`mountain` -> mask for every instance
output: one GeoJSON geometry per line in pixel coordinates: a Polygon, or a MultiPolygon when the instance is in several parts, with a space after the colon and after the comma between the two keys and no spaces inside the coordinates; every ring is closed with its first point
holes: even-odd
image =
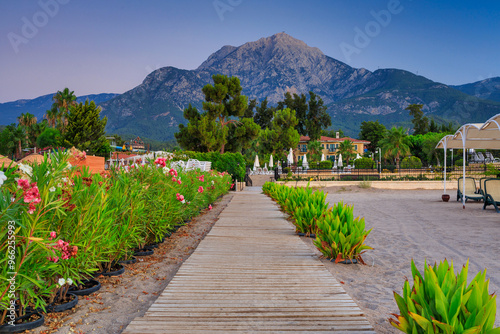
{"type": "MultiPolygon", "coordinates": [[[[52,107],[54,94],[45,95],[34,99],[24,99],[11,102],[0,103],[0,124],[5,125],[17,122],[17,117],[21,115],[21,113],[31,113],[40,121],[42,120],[45,112],[52,107]]],[[[118,95],[119,94],[110,94],[104,93],[102,94],[94,94],[82,96],[77,98],[77,102],[85,102],[85,100],[93,101],[97,104],[108,100],[118,95]]]]}
{"type": "MultiPolygon", "coordinates": [[[[204,97],[201,90],[204,85],[212,82],[211,75],[220,73],[240,78],[244,95],[260,101],[267,97],[272,104],[282,100],[285,92],[302,93],[314,92],[324,100],[332,119],[334,129],[342,128],[346,135],[357,137],[361,121],[379,119],[384,125],[411,125],[409,112],[404,109],[411,103],[424,104],[423,111],[438,122],[453,121],[458,124],[466,122],[480,122],[500,112],[500,104],[493,93],[487,96],[489,100],[484,99],[485,95],[474,96],[475,88],[471,89],[468,85],[452,87],[400,69],[382,69],[372,72],[363,68],[354,68],[342,62],[323,54],[319,49],[313,47],[284,33],[274,35],[238,46],[225,46],[211,55],[196,70],[185,70],[172,67],[164,67],[149,74],[140,85],[122,94],[100,103],[102,114],[108,117],[107,132],[145,137],[160,140],[169,140],[174,138],[173,134],[178,131],[178,125],[185,122],[183,111],[190,103],[200,109],[204,97]]],[[[497,78],[492,78],[492,82],[498,83],[497,78]]],[[[19,108],[16,117],[21,113],[19,108]]]]}
{"type": "Polygon", "coordinates": [[[343,128],[347,135],[358,136],[360,123],[365,120],[378,120],[387,125],[410,125],[409,111],[404,110],[410,103],[424,104],[423,111],[440,122],[453,121],[457,123],[483,121],[492,115],[500,112],[500,103],[472,96],[453,87],[398,69],[383,69],[372,72],[363,68],[357,69],[323,54],[318,48],[313,47],[284,33],[278,34],[239,46],[225,46],[208,57],[197,69],[189,71],[170,67],[161,68],[149,74],[141,85],[109,101],[102,103],[103,113],[108,116],[108,132],[135,134],[162,140],[171,139],[177,130],[178,124],[185,121],[182,116],[183,109],[190,103],[200,108],[204,97],[200,89],[211,81],[211,75],[219,73],[239,77],[243,88],[243,95],[260,100],[267,98],[272,104],[282,100],[284,92],[301,93],[315,92],[324,100],[332,117],[334,128],[343,128]]]}
{"type": "Polygon", "coordinates": [[[495,77],[487,79],[468,84],[456,86],[450,86],[465,93],[471,95],[475,96],[482,99],[486,99],[495,101],[500,102],[500,77],[495,77]]]}

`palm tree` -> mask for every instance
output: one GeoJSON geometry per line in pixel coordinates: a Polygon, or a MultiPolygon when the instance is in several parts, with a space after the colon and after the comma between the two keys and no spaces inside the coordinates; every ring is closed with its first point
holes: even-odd
{"type": "Polygon", "coordinates": [[[37,124],[37,119],[33,114],[27,113],[26,114],[22,113],[17,119],[20,127],[23,127],[25,130],[26,139],[26,143],[29,143],[29,139],[31,135],[31,130],[33,126],[37,124]]]}
{"type": "Polygon", "coordinates": [[[45,115],[44,116],[45,119],[47,119],[48,125],[51,127],[55,127],[59,112],[56,104],[54,103],[51,108],[52,109],[47,110],[45,115]]]}
{"type": "Polygon", "coordinates": [[[70,91],[66,87],[63,91],[59,91],[53,96],[54,104],[58,110],[57,118],[58,124],[60,128],[61,133],[63,133],[66,127],[67,123],[67,117],[70,107],[76,105],[76,101],[77,97],[74,95],[74,91],[70,91]]]}
{"type": "Polygon", "coordinates": [[[342,156],[346,159],[346,163],[348,164],[350,159],[354,157],[355,156],[355,152],[353,142],[347,139],[345,140],[339,144],[338,153],[342,154],[342,156]]]}
{"type": "Polygon", "coordinates": [[[25,147],[27,135],[24,127],[20,126],[17,127],[11,126],[9,130],[10,130],[10,138],[9,142],[10,142],[9,148],[13,151],[15,152],[15,157],[20,158],[22,154],[22,149],[24,145],[25,147]]]}
{"type": "Polygon", "coordinates": [[[407,134],[402,127],[397,128],[393,126],[387,133],[386,135],[379,143],[384,154],[384,158],[391,159],[395,159],[396,164],[398,169],[399,169],[400,156],[406,157],[410,152],[410,142],[407,134]]]}
{"type": "Polygon", "coordinates": [[[17,119],[20,126],[30,127],[32,125],[37,123],[37,119],[33,114],[27,113],[26,114],[22,113],[17,119]]]}

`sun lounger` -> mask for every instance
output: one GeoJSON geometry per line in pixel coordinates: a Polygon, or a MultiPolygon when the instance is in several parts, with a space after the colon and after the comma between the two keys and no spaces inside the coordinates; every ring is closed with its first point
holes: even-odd
{"type": "Polygon", "coordinates": [[[458,178],[457,200],[458,201],[462,200],[462,196],[465,196],[465,200],[466,202],[469,198],[473,200],[478,201],[483,199],[483,195],[479,193],[478,192],[478,188],[477,190],[475,179],[471,177],[466,177],[465,180],[465,191],[461,190],[463,189],[463,177],[458,178]]]}
{"type": "Polygon", "coordinates": [[[497,213],[500,213],[500,208],[499,210],[500,202],[500,179],[488,179],[484,181],[485,193],[485,198],[483,207],[483,211],[488,205],[493,205],[497,213]]]}

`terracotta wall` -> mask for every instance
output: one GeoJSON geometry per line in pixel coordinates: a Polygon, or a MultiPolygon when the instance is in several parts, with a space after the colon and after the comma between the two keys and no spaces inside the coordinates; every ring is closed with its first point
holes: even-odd
{"type": "Polygon", "coordinates": [[[104,157],[92,156],[87,155],[86,159],[85,159],[81,161],[77,161],[76,159],[70,159],[70,161],[71,165],[76,166],[88,166],[92,174],[93,173],[100,173],[104,171],[105,169],[105,159],[104,157]]]}

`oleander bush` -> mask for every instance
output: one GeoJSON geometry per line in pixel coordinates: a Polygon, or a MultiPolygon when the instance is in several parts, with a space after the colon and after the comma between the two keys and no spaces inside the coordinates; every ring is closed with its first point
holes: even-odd
{"type": "Polygon", "coordinates": [[[375,168],[376,164],[377,163],[370,158],[365,157],[361,157],[361,158],[354,160],[354,164],[355,168],[360,169],[371,169],[375,168]]]}
{"type": "Polygon", "coordinates": [[[489,334],[500,333],[500,328],[493,328],[496,314],[496,295],[488,292],[489,282],[486,278],[486,269],[476,275],[468,285],[468,261],[460,272],[454,273],[453,263],[446,260],[432,266],[425,263],[423,276],[418,270],[412,259],[411,266],[413,281],[413,286],[406,280],[404,284],[402,296],[394,292],[394,296],[401,314],[393,314],[394,318],[389,319],[390,323],[398,329],[406,333],[485,333],[489,334]]]}
{"type": "Polygon", "coordinates": [[[0,253],[10,255],[0,257],[0,325],[4,323],[11,301],[15,302],[17,317],[25,314],[27,308],[43,308],[48,304],[64,297],[72,282],[80,282],[96,272],[110,270],[116,262],[128,257],[135,249],[160,240],[177,225],[186,222],[231,188],[231,176],[224,172],[178,171],[169,167],[167,160],[160,159],[147,165],[116,169],[102,174],[92,174],[86,169],[71,167],[68,153],[59,152],[40,164],[25,165],[20,163],[16,168],[10,168],[0,175],[0,253]]]}

